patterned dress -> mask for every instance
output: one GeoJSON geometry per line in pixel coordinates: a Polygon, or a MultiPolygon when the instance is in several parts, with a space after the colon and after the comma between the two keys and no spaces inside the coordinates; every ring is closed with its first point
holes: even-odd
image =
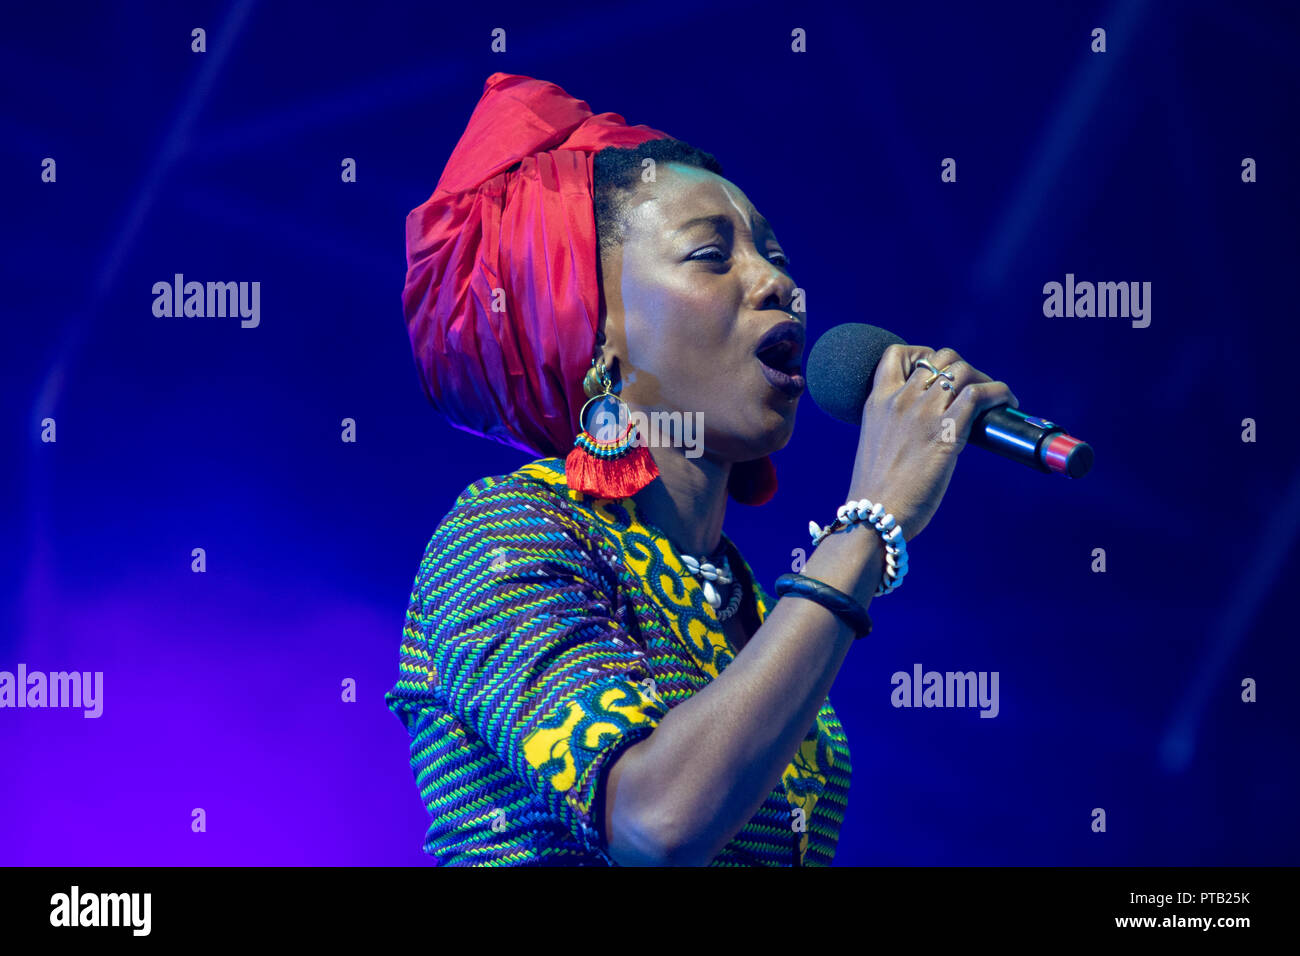
{"type": "MultiPolygon", "coordinates": [[[[602,837],[603,819],[596,801],[605,771],[625,748],[648,736],[669,711],[715,679],[737,653],[668,538],[640,518],[633,499],[596,499],[567,488],[562,459],[546,457],[506,475],[484,478],[463,491],[428,543],[411,595],[401,642],[398,679],[384,699],[410,735],[410,760],[419,793],[432,819],[422,846],[440,865],[613,866],[602,837]]],[[[845,735],[828,698],[790,764],[757,813],[710,864],[714,866],[827,866],[832,862],[846,806],[851,767],[845,735]]],[[[761,622],[772,603],[733,544],[726,542],[738,585],[752,589],[761,622]]]]}

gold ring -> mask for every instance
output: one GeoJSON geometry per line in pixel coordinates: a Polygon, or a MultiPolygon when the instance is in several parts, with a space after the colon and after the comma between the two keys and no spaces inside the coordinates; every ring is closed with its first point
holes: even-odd
{"type": "MultiPolygon", "coordinates": [[[[948,371],[953,363],[949,363],[944,369],[938,370],[934,370],[934,375],[923,385],[923,390],[926,390],[941,376],[951,382],[955,381],[953,374],[948,371]]],[[[945,383],[947,389],[952,387],[945,383]]]]}
{"type": "Polygon", "coordinates": [[[923,367],[933,373],[931,379],[927,381],[926,386],[927,388],[937,377],[942,376],[946,378],[950,381],[954,381],[954,377],[948,370],[954,363],[950,363],[943,369],[938,369],[927,359],[919,359],[915,364],[918,367],[923,367]]]}
{"type": "Polygon", "coordinates": [[[928,370],[932,373],[931,377],[924,383],[922,390],[927,390],[939,376],[940,372],[925,358],[919,360],[915,363],[916,367],[922,367],[928,370]]]}

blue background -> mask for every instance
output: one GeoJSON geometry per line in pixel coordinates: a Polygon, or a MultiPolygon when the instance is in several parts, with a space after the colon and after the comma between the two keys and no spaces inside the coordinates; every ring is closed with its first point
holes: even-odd
{"type": "MultiPolygon", "coordinates": [[[[712,152],[776,229],[807,298],[811,337],[843,320],[879,323],[917,344],[952,347],[1015,390],[1023,410],[1055,419],[1096,448],[1096,468],[1079,482],[1045,476],[974,448],[963,455],[942,509],[914,546],[906,587],[871,606],[876,632],[853,649],[830,694],[849,736],[855,774],[836,864],[1235,864],[1298,863],[1294,590],[1300,505],[1294,279],[1297,256],[1295,9],[1260,3],[926,4],[907,9],[749,3],[581,8],[369,3],[356,7],[239,3],[22,6],[0,38],[0,169],[5,209],[0,669],[104,671],[105,716],[92,721],[71,710],[0,710],[0,864],[427,863],[419,848],[426,825],[401,727],[381,698],[394,681],[405,602],[427,538],[465,484],[516,468],[526,456],[450,428],[424,403],[401,314],[405,214],[428,197],[491,72],[523,73],[712,152]],[[180,272],[195,280],[260,280],[262,323],[153,317],[151,286],[180,272]],[[890,674],[924,669],[999,671],[1001,713],[892,708],[890,674]],[[1077,279],[1152,282],[1152,321],[1044,318],[1042,285],[1077,279]],[[192,27],[208,29],[208,53],[190,52],[192,27]],[[358,160],[358,183],[340,182],[342,157],[358,160]],[[207,549],[207,574],[190,572],[191,548],[207,549]],[[490,53],[492,28],[507,29],[508,53],[490,53]],[[58,443],[38,440],[44,417],[57,418],[58,443]],[[942,158],[957,158],[958,182],[939,181],[942,158]],[[357,680],[359,703],[339,702],[344,677],[357,680]],[[792,28],[807,29],[808,53],[790,52],[792,28]],[[1258,680],[1258,703],[1240,701],[1242,678],[1258,680]],[[191,808],[207,810],[208,832],[190,832],[191,808]],[[1258,183],[1240,181],[1244,156],[1258,160],[1258,183]],[[344,416],[357,420],[357,444],[339,441],[344,416]],[[57,184],[39,181],[44,157],[57,159],[57,184]],[[1088,49],[1096,26],[1108,29],[1106,54],[1088,49]],[[1107,810],[1107,832],[1091,832],[1093,807],[1107,810]],[[1096,547],[1107,550],[1107,573],[1089,570],[1096,547]],[[1245,417],[1257,420],[1258,441],[1240,440],[1245,417]]],[[[725,526],[769,587],[845,493],[856,434],[803,399],[795,438],[776,459],[782,489],[763,510],[733,505],[725,526]]]]}

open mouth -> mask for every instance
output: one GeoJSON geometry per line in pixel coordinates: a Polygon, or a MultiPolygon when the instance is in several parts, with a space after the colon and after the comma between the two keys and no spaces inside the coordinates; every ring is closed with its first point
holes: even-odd
{"type": "Polygon", "coordinates": [[[801,348],[795,343],[791,341],[782,341],[762,349],[756,354],[760,361],[767,367],[789,374],[796,374],[802,371],[800,354],[801,348]]]}
{"type": "Polygon", "coordinates": [[[758,352],[758,359],[763,369],[763,375],[771,385],[789,395],[797,395],[803,392],[807,384],[803,378],[803,366],[800,361],[800,347],[797,342],[785,341],[776,343],[758,352]]]}
{"type": "Polygon", "coordinates": [[[761,364],[763,373],[771,385],[784,393],[796,398],[806,387],[801,361],[804,342],[804,330],[798,322],[786,322],[772,328],[759,343],[755,354],[761,364]]]}

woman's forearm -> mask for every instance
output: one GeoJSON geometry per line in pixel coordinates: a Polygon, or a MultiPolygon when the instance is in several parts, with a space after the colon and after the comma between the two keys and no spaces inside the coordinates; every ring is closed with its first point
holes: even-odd
{"type": "MultiPolygon", "coordinates": [[[[668,712],[650,737],[628,749],[610,770],[606,793],[606,820],[611,854],[635,860],[649,833],[668,865],[704,865],[711,861],[762,806],[814,722],[855,636],[849,627],[819,603],[793,596],[780,600],[734,660],[704,688],[668,712]],[[636,838],[627,831],[624,821],[636,820],[636,838]]],[[[857,598],[866,607],[881,578],[884,551],[878,536],[864,528],[829,536],[809,558],[804,573],[857,598]]]]}

